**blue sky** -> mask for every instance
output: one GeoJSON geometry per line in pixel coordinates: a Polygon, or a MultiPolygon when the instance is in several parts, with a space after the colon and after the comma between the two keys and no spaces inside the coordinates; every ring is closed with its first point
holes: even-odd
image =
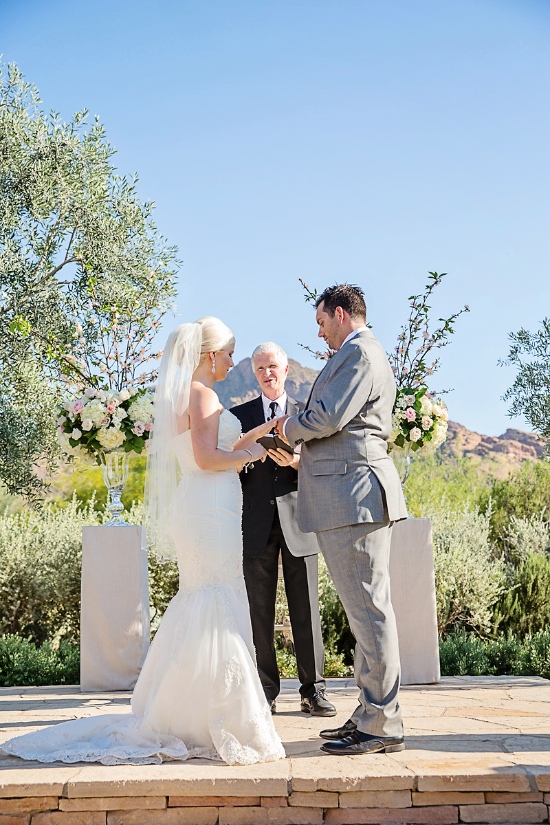
{"type": "Polygon", "coordinates": [[[455,388],[447,398],[452,419],[492,436],[525,422],[509,419],[501,396],[514,379],[513,370],[496,366],[508,351],[508,333],[523,327],[534,330],[550,312],[549,231],[550,171],[550,4],[545,0],[207,0],[131,0],[83,2],[76,0],[0,0],[0,50],[39,88],[46,107],[67,117],[84,106],[101,118],[117,151],[115,162],[121,173],[139,172],[139,195],[156,202],[158,227],[180,250],[179,321],[215,313],[237,333],[237,360],[247,356],[259,340],[276,340],[301,363],[318,365],[298,346],[299,342],[316,345],[313,312],[303,301],[298,276],[319,288],[339,280],[358,283],[365,289],[371,324],[387,350],[392,348],[408,312],[408,295],[421,291],[429,269],[450,273],[436,293],[433,316],[448,315],[467,302],[473,311],[459,320],[453,341],[442,353],[443,364],[433,388],[455,388]]]}

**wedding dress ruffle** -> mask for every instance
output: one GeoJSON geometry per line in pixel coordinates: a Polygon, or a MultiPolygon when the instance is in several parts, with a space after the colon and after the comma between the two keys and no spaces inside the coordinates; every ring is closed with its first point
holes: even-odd
{"type": "MultiPolygon", "coordinates": [[[[4,753],[39,762],[99,762],[103,764],[148,764],[199,757],[222,760],[229,764],[249,764],[279,759],[285,756],[257,673],[247,597],[242,573],[241,498],[240,483],[236,471],[216,472],[201,471],[194,461],[189,432],[178,437],[177,453],[183,475],[171,511],[171,529],[177,548],[181,587],[164,614],[133,693],[131,712],[101,715],[66,722],[9,740],[0,746],[4,753]]],[[[240,434],[240,424],[232,414],[224,410],[220,419],[219,447],[230,450],[240,434]]]]}

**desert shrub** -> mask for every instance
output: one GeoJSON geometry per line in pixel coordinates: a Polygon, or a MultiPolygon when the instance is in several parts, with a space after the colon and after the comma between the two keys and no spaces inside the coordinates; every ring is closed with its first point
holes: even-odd
{"type": "Polygon", "coordinates": [[[83,525],[99,523],[92,505],[81,508],[73,498],[65,508],[47,504],[41,511],[24,509],[14,514],[0,516],[0,634],[18,634],[39,643],[55,637],[65,637],[71,640],[78,640],[79,630],[81,556],[81,532],[83,525]]]}
{"type": "Polygon", "coordinates": [[[464,626],[488,633],[492,625],[492,608],[505,588],[506,579],[504,561],[495,552],[490,539],[490,509],[485,513],[464,506],[456,512],[444,505],[430,514],[433,529],[434,560],[437,612],[439,633],[442,634],[453,628],[464,626]]]}
{"type": "MultiPolygon", "coordinates": [[[[100,524],[105,514],[96,512],[93,498],[84,506],[73,497],[65,506],[50,502],[39,511],[26,508],[0,516],[0,634],[18,634],[39,644],[47,640],[58,640],[62,638],[75,642],[79,640],[81,576],[82,526],[100,524]]],[[[132,507],[126,514],[127,521],[138,524],[141,518],[140,507],[132,507]]]]}
{"type": "Polygon", "coordinates": [[[512,569],[512,580],[509,588],[500,598],[494,607],[494,633],[510,632],[522,634],[530,634],[550,628],[550,557],[543,553],[533,552],[512,569]]]}
{"type": "Polygon", "coordinates": [[[19,686],[67,684],[78,684],[79,680],[80,655],[79,647],[64,640],[57,646],[49,642],[44,643],[38,647],[32,642],[15,635],[2,635],[0,639],[0,687],[19,686]]]}
{"type": "Polygon", "coordinates": [[[506,561],[512,565],[516,565],[525,560],[533,553],[544,555],[550,552],[550,539],[549,526],[542,515],[538,514],[525,518],[512,515],[504,527],[502,532],[501,541],[506,561]]]}

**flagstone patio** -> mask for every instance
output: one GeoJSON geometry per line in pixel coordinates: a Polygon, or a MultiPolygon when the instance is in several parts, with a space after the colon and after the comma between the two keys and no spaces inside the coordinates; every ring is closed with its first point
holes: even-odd
{"type": "MultiPolygon", "coordinates": [[[[519,823],[548,822],[550,799],[550,682],[536,677],[446,677],[438,685],[404,687],[401,695],[406,728],[406,751],[389,755],[332,758],[319,752],[318,730],[348,717],[355,704],[356,690],[350,680],[328,680],[329,695],[339,709],[336,721],[312,718],[300,713],[296,681],[285,680],[275,720],[289,757],[279,762],[246,767],[234,767],[198,760],[154,766],[40,765],[12,758],[0,758],[0,825],[265,825],[354,825],[358,823],[519,823]]],[[[101,713],[129,704],[129,693],[80,693],[78,687],[0,688],[0,742],[16,734],[67,719],[101,713]]]]}

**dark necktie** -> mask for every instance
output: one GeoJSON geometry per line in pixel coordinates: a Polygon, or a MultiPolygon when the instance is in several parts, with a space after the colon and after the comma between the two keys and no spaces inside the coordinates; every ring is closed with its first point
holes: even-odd
{"type": "Polygon", "coordinates": [[[277,406],[278,406],[276,401],[273,401],[269,403],[269,407],[271,412],[271,414],[268,419],[269,420],[270,420],[276,417],[277,410],[277,406]]]}

